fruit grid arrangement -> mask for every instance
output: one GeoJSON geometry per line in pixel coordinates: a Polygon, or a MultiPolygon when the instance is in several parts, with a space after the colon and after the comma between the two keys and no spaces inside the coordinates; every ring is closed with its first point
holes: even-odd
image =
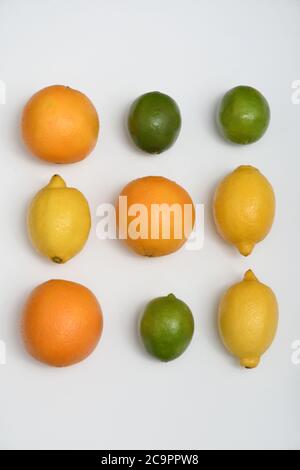
{"type": "MultiPolygon", "coordinates": [[[[51,280],[36,287],[27,300],[22,317],[22,334],[26,348],[33,357],[49,365],[59,367],[72,365],[86,358],[98,344],[103,330],[103,315],[97,299],[87,287],[65,280],[51,280]]],[[[182,247],[194,230],[196,214],[194,203],[186,190],[176,183],[164,177],[148,176],[128,182],[116,202],[116,223],[123,242],[139,255],[151,257],[169,255],[182,247]],[[166,221],[162,211],[154,212],[157,207],[166,208],[169,215],[167,234],[164,225],[166,221]],[[152,228],[144,233],[140,231],[142,214],[144,225],[152,228]],[[126,206],[120,204],[126,198],[126,206]],[[133,211],[138,206],[140,211],[133,211]]],[[[43,89],[32,96],[24,108],[21,123],[23,140],[31,153],[42,160],[52,163],[73,164],[86,158],[96,146],[99,130],[99,119],[95,106],[83,93],[66,86],[55,85],[43,89]]],[[[278,308],[276,298],[271,289],[256,278],[251,270],[245,273],[243,280],[229,289],[219,302],[219,328],[220,336],[227,350],[240,361],[241,366],[250,369],[255,368],[275,337],[278,321],[278,308]]],[[[241,255],[249,256],[256,244],[264,239],[271,229],[275,213],[275,199],[272,187],[268,179],[252,166],[241,166],[224,178],[216,189],[213,204],[214,219],[220,236],[237,248],[241,255]]],[[[37,251],[55,263],[65,263],[82,250],[88,238],[91,227],[91,219],[88,201],[78,189],[68,187],[60,175],[54,174],[47,186],[39,191],[30,204],[27,220],[30,240],[37,251]]],[[[146,307],[140,319],[139,333],[147,352],[161,361],[171,361],[183,354],[191,341],[194,331],[194,317],[187,304],[171,295],[153,299],[146,307]]],[[[181,129],[181,115],[177,103],[168,95],[157,92],[149,92],[136,99],[130,109],[127,122],[129,134],[137,147],[150,154],[161,154],[175,143],[181,129]]],[[[262,137],[269,125],[270,113],[268,102],[258,90],[248,86],[238,86],[227,92],[221,101],[217,115],[217,124],[225,140],[244,145],[254,143],[262,137]]]]}

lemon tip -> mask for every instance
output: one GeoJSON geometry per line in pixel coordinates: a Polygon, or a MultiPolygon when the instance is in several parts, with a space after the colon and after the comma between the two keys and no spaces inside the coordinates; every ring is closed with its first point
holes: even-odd
{"type": "Polygon", "coordinates": [[[242,242],[237,245],[237,247],[238,251],[244,256],[249,256],[252,252],[254,248],[255,245],[253,243],[247,242],[242,242]]]}
{"type": "Polygon", "coordinates": [[[60,175],[56,174],[51,178],[51,179],[48,185],[49,188],[65,188],[66,186],[66,184],[64,180],[60,175]]]}
{"type": "Polygon", "coordinates": [[[248,358],[242,358],[240,361],[240,365],[245,368],[248,369],[252,369],[256,368],[259,364],[260,362],[260,358],[258,357],[252,357],[248,358]]]}
{"type": "Polygon", "coordinates": [[[247,270],[244,276],[244,280],[247,281],[257,281],[257,278],[251,269],[247,270]]]}
{"type": "Polygon", "coordinates": [[[56,256],[52,258],[52,261],[57,264],[62,264],[64,262],[62,258],[56,256]]]}

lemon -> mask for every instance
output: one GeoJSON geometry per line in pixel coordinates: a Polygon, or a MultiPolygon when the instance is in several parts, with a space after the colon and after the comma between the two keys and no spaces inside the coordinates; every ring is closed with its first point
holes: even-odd
{"type": "Polygon", "coordinates": [[[251,369],[256,367],[259,363],[261,357],[271,345],[274,339],[277,330],[278,322],[278,307],[276,298],[272,290],[267,286],[259,282],[251,270],[246,272],[243,282],[234,285],[226,292],[221,301],[219,307],[219,329],[221,337],[227,349],[235,356],[239,358],[241,366],[251,369]]]}
{"type": "Polygon", "coordinates": [[[275,213],[275,197],[273,189],[268,180],[255,168],[251,166],[241,166],[225,177],[217,187],[214,198],[214,216],[217,227],[220,234],[225,240],[235,245],[242,255],[247,256],[251,253],[255,245],[266,237],[272,226],[275,213]]]}
{"type": "Polygon", "coordinates": [[[68,188],[62,178],[58,175],[54,175],[47,186],[37,193],[30,206],[28,216],[28,229],[30,238],[34,247],[43,255],[49,258],[56,263],[64,263],[79,253],[85,244],[88,237],[91,225],[91,219],[89,206],[87,201],[81,192],[74,188],[68,188]]]}

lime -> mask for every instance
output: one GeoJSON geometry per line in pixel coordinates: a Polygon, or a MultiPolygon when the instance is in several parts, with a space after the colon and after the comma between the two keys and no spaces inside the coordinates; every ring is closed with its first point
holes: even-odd
{"type": "Polygon", "coordinates": [[[145,347],[150,354],[162,361],[169,361],[177,358],[186,350],[192,338],[194,330],[194,321],[192,313],[188,306],[182,301],[178,299],[172,294],[164,297],[160,297],[153,300],[148,304],[142,316],[140,324],[140,334],[145,347]]]}
{"type": "Polygon", "coordinates": [[[261,93],[254,88],[247,86],[238,86],[228,91],[222,99],[218,113],[218,123],[221,131],[226,139],[239,144],[249,144],[255,142],[261,138],[267,129],[270,121],[270,109],[267,101],[261,93]]]}
{"type": "Polygon", "coordinates": [[[170,148],[177,138],[181,127],[181,119],[179,107],[175,101],[167,95],[159,92],[150,92],[141,96],[135,100],[130,109],[128,119],[128,128],[131,136],[137,147],[148,153],[154,154],[158,154],[170,148]]]}

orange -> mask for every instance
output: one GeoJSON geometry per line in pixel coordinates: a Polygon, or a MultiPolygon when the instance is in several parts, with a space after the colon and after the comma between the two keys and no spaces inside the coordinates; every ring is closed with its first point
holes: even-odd
{"type": "Polygon", "coordinates": [[[81,361],[91,354],[100,339],[103,327],[103,320],[101,308],[96,298],[90,290],[83,286],[73,282],[61,280],[50,280],[34,289],[27,301],[22,316],[22,333],[27,350],[36,359],[49,365],[59,367],[71,365],[81,361]]]}
{"type": "Polygon", "coordinates": [[[43,160],[53,163],[59,163],[64,164],[77,162],[82,160],[89,155],[96,145],[99,129],[99,121],[97,112],[94,106],[87,96],[78,91],[66,86],[54,85],[43,89],[34,94],[27,103],[23,111],[21,126],[23,139],[29,150],[36,156],[43,160]]]}
{"type": "Polygon", "coordinates": [[[148,176],[130,182],[120,193],[116,206],[117,225],[119,229],[119,237],[123,239],[126,244],[138,254],[151,257],[167,255],[176,251],[183,245],[192,231],[195,219],[195,210],[193,202],[186,190],[174,182],[166,178],[159,176],[148,176]],[[143,207],[136,206],[136,204],[141,205],[143,207]],[[157,212],[159,206],[161,211],[157,212]]]}

